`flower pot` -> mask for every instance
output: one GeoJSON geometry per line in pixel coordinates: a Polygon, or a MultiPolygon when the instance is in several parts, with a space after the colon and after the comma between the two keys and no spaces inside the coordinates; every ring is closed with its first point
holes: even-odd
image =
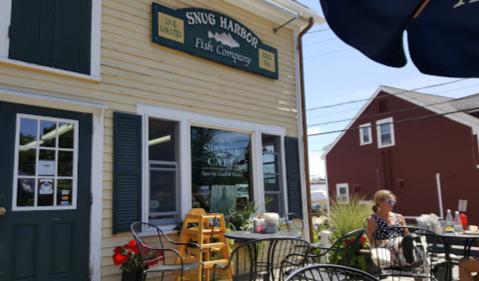
{"type": "Polygon", "coordinates": [[[143,281],[143,268],[137,268],[129,271],[123,270],[122,273],[122,281],[143,281]]]}

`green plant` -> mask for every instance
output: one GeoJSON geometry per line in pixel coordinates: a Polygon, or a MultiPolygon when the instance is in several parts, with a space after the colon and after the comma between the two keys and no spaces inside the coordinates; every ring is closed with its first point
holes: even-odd
{"type": "Polygon", "coordinates": [[[371,215],[371,211],[370,206],[366,204],[361,204],[361,201],[365,198],[361,197],[352,195],[349,200],[349,203],[345,204],[343,203],[339,203],[333,200],[330,200],[331,204],[330,213],[330,222],[332,226],[332,230],[336,236],[340,237],[354,230],[358,229],[363,228],[363,220],[371,215]]]}

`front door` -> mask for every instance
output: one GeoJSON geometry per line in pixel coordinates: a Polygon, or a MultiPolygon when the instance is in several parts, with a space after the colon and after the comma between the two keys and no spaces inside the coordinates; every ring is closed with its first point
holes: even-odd
{"type": "Polygon", "coordinates": [[[5,213],[0,218],[0,280],[36,280],[41,281],[60,280],[64,281],[75,280],[89,280],[89,265],[91,153],[92,116],[88,114],[0,102],[0,214],[5,213]]]}

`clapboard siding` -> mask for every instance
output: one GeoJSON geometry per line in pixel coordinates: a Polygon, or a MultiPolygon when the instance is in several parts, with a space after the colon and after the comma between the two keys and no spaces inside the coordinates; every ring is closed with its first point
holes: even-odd
{"type": "Polygon", "coordinates": [[[275,34],[272,30],[277,24],[222,1],[210,0],[156,0],[156,2],[174,9],[195,7],[213,10],[227,15],[241,22],[259,37],[261,41],[276,48],[278,52],[279,79],[275,80],[210,61],[152,43],[151,38],[151,0],[102,0],[101,82],[95,82],[3,63],[0,63],[0,87],[27,92],[99,103],[107,106],[104,117],[103,171],[102,238],[102,280],[119,280],[120,271],[111,258],[114,247],[124,244],[132,238],[130,233],[112,234],[113,186],[113,111],[135,113],[137,104],[146,104],[240,120],[284,127],[288,136],[298,136],[296,82],[294,33],[287,25],[275,34]]]}

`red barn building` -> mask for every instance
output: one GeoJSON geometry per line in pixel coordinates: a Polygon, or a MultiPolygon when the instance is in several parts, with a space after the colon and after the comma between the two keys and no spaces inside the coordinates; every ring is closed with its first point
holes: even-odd
{"type": "Polygon", "coordinates": [[[327,182],[330,197],[337,200],[348,200],[349,196],[356,194],[363,196],[368,200],[372,200],[375,192],[380,189],[390,189],[397,197],[398,201],[395,207],[395,211],[411,218],[425,214],[433,213],[444,217],[447,209],[457,210],[459,199],[468,200],[467,213],[470,223],[479,225],[479,152],[477,136],[479,129],[479,94],[459,99],[419,93],[381,86],[363,107],[333,143],[327,147],[324,156],[326,163],[327,182]]]}

